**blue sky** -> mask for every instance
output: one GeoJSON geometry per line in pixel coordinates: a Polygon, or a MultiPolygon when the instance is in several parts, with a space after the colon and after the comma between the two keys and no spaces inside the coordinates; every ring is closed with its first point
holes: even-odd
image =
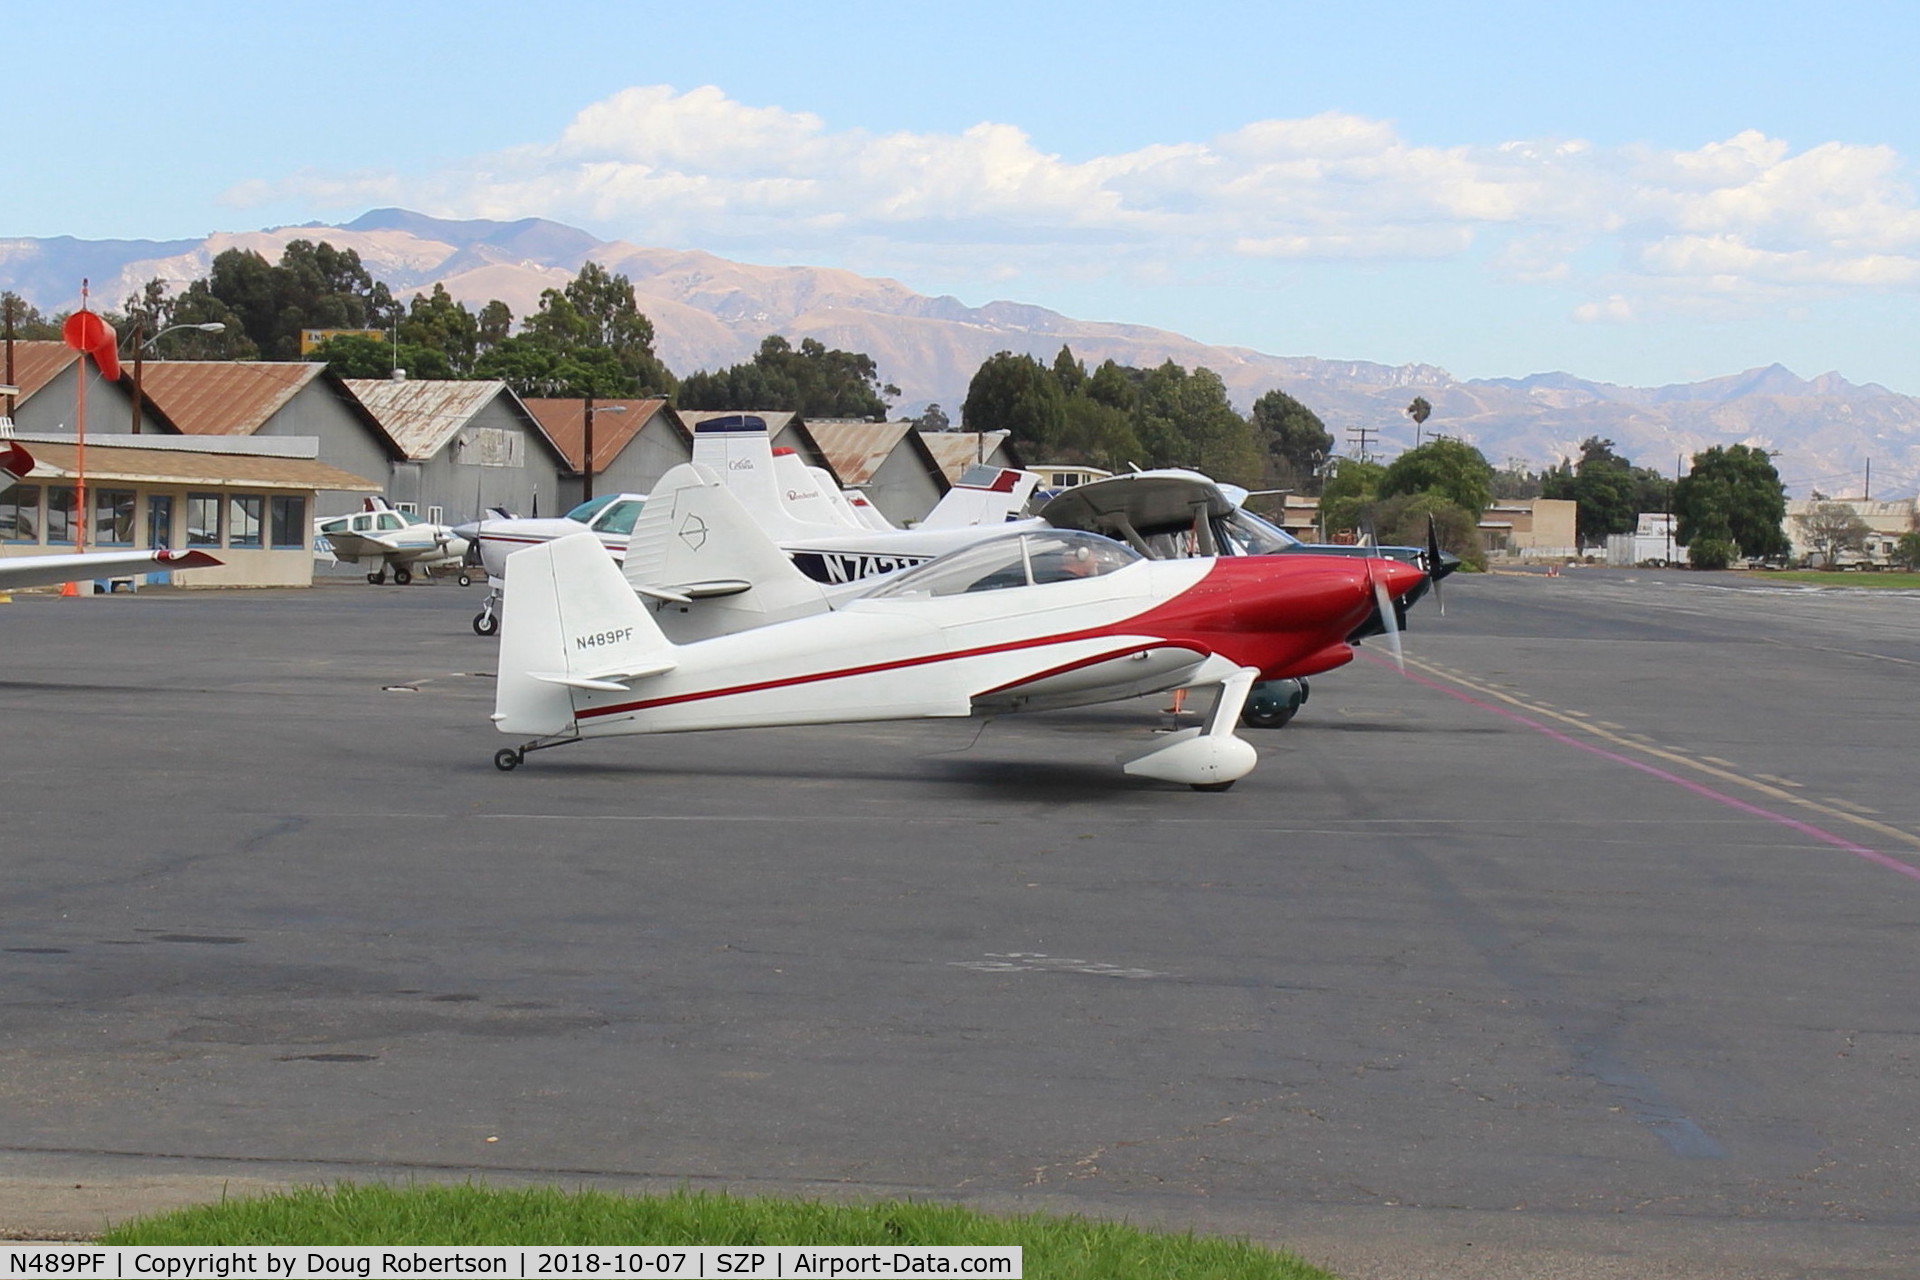
{"type": "Polygon", "coordinates": [[[0,236],[168,239],[351,216],[390,203],[442,216],[544,216],[637,244],[704,249],[750,262],[841,266],[975,304],[1002,298],[1289,355],[1439,364],[1460,377],[1518,376],[1553,369],[1636,386],[1691,380],[1776,362],[1920,395],[1919,95],[1913,87],[1920,7],[1909,3],[1621,3],[1583,8],[1517,3],[1022,4],[496,3],[491,0],[309,12],[252,3],[90,5],[83,18],[42,5],[7,17],[9,100],[51,107],[13,116],[0,236]]]}

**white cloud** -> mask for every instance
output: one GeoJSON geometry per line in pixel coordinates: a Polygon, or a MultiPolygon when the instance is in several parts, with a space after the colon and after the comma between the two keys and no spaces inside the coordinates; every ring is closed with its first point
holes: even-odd
{"type": "Polygon", "coordinates": [[[1596,147],[1577,139],[1517,139],[1490,146],[1427,147],[1406,141],[1390,123],[1332,111],[1303,119],[1255,121],[1215,138],[1068,162],[1008,123],[984,122],[956,134],[830,130],[817,115],[738,103],[716,87],[633,86],[582,110],[557,139],[476,158],[427,176],[309,173],[236,187],[227,198],[244,206],[294,198],[334,211],[394,202],[449,216],[552,216],[640,242],[796,253],[819,245],[883,244],[891,261],[952,260],[958,246],[975,245],[981,260],[1046,272],[1215,270],[1223,260],[1255,270],[1272,261],[1464,259],[1486,247],[1492,267],[1516,282],[1574,284],[1609,299],[1579,308],[1580,319],[1623,321],[1693,292],[1723,298],[1788,289],[1910,288],[1920,284],[1920,212],[1907,162],[1890,148],[1829,142],[1802,151],[1752,130],[1687,151],[1596,147]],[[1603,279],[1592,264],[1612,261],[1603,279]]]}

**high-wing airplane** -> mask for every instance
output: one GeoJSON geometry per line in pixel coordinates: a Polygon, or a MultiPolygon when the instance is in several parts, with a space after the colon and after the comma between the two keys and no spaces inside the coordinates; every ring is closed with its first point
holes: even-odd
{"type": "Polygon", "coordinates": [[[409,585],[416,567],[431,576],[435,569],[458,567],[461,586],[471,581],[462,565],[469,543],[449,526],[433,523],[394,508],[382,497],[368,497],[360,513],[315,519],[315,535],[325,539],[339,559],[356,564],[365,561],[372,566],[366,575],[370,584],[385,584],[390,569],[396,585],[409,585]]]}
{"type": "MultiPolygon", "coordinates": [[[[126,574],[218,566],[223,562],[211,555],[197,550],[178,552],[160,549],[76,552],[31,556],[0,557],[0,592],[126,574]]],[[[13,441],[0,441],[0,470],[11,484],[31,473],[35,462],[27,449],[13,441]]]]}
{"type": "MultiPolygon", "coordinates": [[[[1076,531],[1032,528],[982,541],[904,572],[835,607],[816,599],[811,612],[688,643],[672,643],[656,620],[656,611],[683,608],[701,597],[745,596],[761,588],[739,573],[746,518],[712,473],[690,465],[668,474],[650,502],[648,537],[677,539],[682,550],[662,553],[678,583],[649,583],[643,596],[591,534],[576,534],[518,552],[507,561],[505,593],[515,620],[501,642],[493,720],[498,731],[532,738],[495,754],[496,768],[512,771],[531,752],[598,736],[982,714],[1088,705],[1210,683],[1220,689],[1203,725],[1159,738],[1123,762],[1127,774],[1222,791],[1253,768],[1258,755],[1232,728],[1255,681],[1314,675],[1351,661],[1350,638],[1384,599],[1390,604],[1425,581],[1421,570],[1391,561],[1289,556],[1154,561],[1111,539],[1076,531]]],[[[802,609],[805,579],[789,570],[778,585],[802,609]]]]}
{"type": "MultiPolygon", "coordinates": [[[[805,466],[795,454],[773,450],[768,424],[758,415],[733,414],[696,423],[692,461],[713,471],[744,505],[758,527],[775,540],[808,577],[832,587],[904,569],[1003,531],[1016,521],[1038,477],[1031,473],[992,467],[968,470],[918,526],[906,530],[891,527],[863,497],[842,493],[829,475],[805,466]]],[[[625,558],[628,538],[647,496],[624,493],[583,503],[562,517],[545,519],[490,519],[456,527],[455,532],[473,541],[490,579],[502,579],[507,557],[527,547],[581,531],[592,531],[617,561],[625,558]]],[[[499,594],[489,594],[472,625],[478,635],[492,635],[498,630],[499,594]]]]}
{"type": "MultiPolygon", "coordinates": [[[[1440,550],[1430,531],[1429,547],[1307,544],[1244,509],[1247,491],[1217,482],[1201,473],[1182,469],[1162,469],[1116,475],[1064,490],[1041,507],[1040,517],[1055,526],[1097,532],[1126,542],[1142,554],[1157,559],[1222,556],[1320,555],[1392,560],[1421,569],[1426,576],[1408,592],[1394,598],[1392,620],[1377,610],[1359,630],[1361,638],[1404,628],[1407,608],[1459,567],[1460,559],[1440,550]]],[[[1309,697],[1309,685],[1303,680],[1262,682],[1249,698],[1242,720],[1251,727],[1278,728],[1289,722],[1309,697]]]]}

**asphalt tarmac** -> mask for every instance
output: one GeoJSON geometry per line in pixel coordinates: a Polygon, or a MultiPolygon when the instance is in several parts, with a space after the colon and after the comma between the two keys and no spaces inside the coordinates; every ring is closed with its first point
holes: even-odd
{"type": "Polygon", "coordinates": [[[1223,796],[1124,777],[1113,760],[1169,721],[1155,701],[1036,717],[628,738],[536,754],[510,776],[491,767],[493,644],[468,630],[480,593],[447,584],[15,599],[0,615],[0,1235],[88,1234],[134,1213],[290,1182],[379,1177],[952,1199],[994,1211],[1044,1209],[1253,1237],[1294,1249],[1352,1279],[1905,1277],[1920,1274],[1920,595],[1770,588],[1763,576],[1578,571],[1449,580],[1445,617],[1417,608],[1403,678],[1379,651],[1321,679],[1292,727],[1250,732],[1261,766],[1223,796]]]}

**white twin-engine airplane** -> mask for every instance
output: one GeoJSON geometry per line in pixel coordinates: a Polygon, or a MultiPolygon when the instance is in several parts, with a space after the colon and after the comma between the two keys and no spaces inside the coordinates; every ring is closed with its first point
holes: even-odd
{"type": "Polygon", "coordinates": [[[1203,726],[1161,737],[1123,762],[1128,774],[1223,791],[1255,766],[1256,750],[1232,733],[1236,717],[1256,680],[1316,675],[1352,660],[1348,637],[1380,607],[1426,580],[1417,568],[1388,561],[1292,556],[1153,561],[1101,535],[1042,527],[1002,535],[920,565],[838,605],[791,566],[711,471],[687,464],[663,477],[634,533],[623,574],[592,534],[575,534],[516,553],[507,561],[505,591],[513,619],[502,640],[493,720],[499,732],[531,737],[494,755],[497,768],[511,771],[531,752],[597,736],[985,714],[1079,706],[1213,683],[1221,690],[1203,726]],[[698,602],[743,602],[732,631],[676,645],[656,619],[698,602]]]}
{"type": "MultiPolygon", "coordinates": [[[[469,543],[449,526],[433,523],[392,507],[382,496],[365,498],[362,511],[350,515],[318,518],[315,522],[316,537],[325,539],[339,559],[351,563],[369,562],[368,583],[384,585],[390,569],[396,585],[409,585],[416,567],[431,576],[434,569],[461,567],[469,543]]],[[[460,572],[461,585],[467,585],[467,574],[460,572]]]]}
{"type": "MultiPolygon", "coordinates": [[[[766,535],[771,536],[811,580],[834,587],[906,568],[1013,527],[1044,527],[1040,521],[1014,526],[1039,479],[1035,473],[991,466],[970,468],[918,526],[904,530],[891,526],[863,495],[843,492],[826,471],[808,467],[789,449],[774,450],[766,421],[755,414],[732,414],[695,424],[692,461],[717,473],[766,535]]],[[[489,519],[456,527],[455,532],[471,540],[490,579],[502,580],[508,556],[522,549],[582,531],[592,532],[616,561],[622,560],[647,495],[623,492],[581,504],[562,517],[489,519]]],[[[491,594],[473,621],[473,629],[483,637],[498,631],[498,594],[491,594]]]]}
{"type": "MultiPolygon", "coordinates": [[[[100,552],[73,552],[34,556],[0,557],[0,591],[4,591],[140,573],[218,566],[222,561],[198,550],[181,552],[159,549],[100,552]]],[[[0,441],[0,473],[10,485],[31,473],[35,461],[25,448],[14,441],[0,441]]]]}

